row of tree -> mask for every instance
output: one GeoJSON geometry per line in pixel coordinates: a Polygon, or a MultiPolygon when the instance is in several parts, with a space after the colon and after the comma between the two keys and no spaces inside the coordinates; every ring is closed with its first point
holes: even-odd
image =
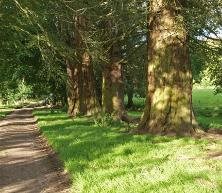
{"type": "Polygon", "coordinates": [[[222,2],[218,0],[213,1],[195,0],[186,1],[182,0],[169,1],[165,0],[111,0],[103,1],[99,0],[85,1],[41,0],[37,1],[31,0],[2,0],[0,4],[1,8],[0,17],[0,36],[1,40],[0,53],[0,77],[2,98],[7,98],[8,94],[16,90],[21,81],[32,87],[32,97],[38,98],[53,92],[57,101],[67,105],[69,116],[86,115],[94,115],[102,111],[125,121],[131,120],[127,115],[124,105],[124,95],[128,95],[128,107],[132,106],[132,99],[134,94],[147,97],[144,114],[138,127],[140,132],[189,134],[194,133],[196,124],[192,108],[192,87],[193,77],[197,80],[202,69],[208,67],[212,79],[219,90],[221,86],[222,78],[217,73],[221,68],[221,40],[217,35],[218,31],[222,25],[221,13],[222,2]]]}

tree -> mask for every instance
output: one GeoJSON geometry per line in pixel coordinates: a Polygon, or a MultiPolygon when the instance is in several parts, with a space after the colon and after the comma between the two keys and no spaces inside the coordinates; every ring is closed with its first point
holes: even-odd
{"type": "Polygon", "coordinates": [[[109,63],[105,65],[103,75],[103,95],[102,102],[103,108],[105,112],[111,114],[113,113],[116,118],[121,119],[122,119],[126,112],[125,113],[124,102],[124,90],[123,77],[123,73],[121,59],[121,51],[120,46],[119,44],[115,42],[111,47],[109,52],[110,56],[110,61],[109,63]]]}
{"type": "Polygon", "coordinates": [[[123,0],[101,1],[96,0],[88,1],[69,1],[51,0],[47,1],[21,0],[11,1],[1,0],[0,29],[1,40],[0,53],[1,67],[0,74],[1,90],[2,96],[10,90],[15,90],[23,79],[27,85],[32,87],[33,95],[40,98],[51,93],[59,100],[65,102],[68,107],[68,113],[72,116],[79,114],[85,115],[99,112],[97,98],[105,111],[120,118],[127,113],[124,108],[124,91],[128,95],[130,107],[132,103],[132,98],[134,94],[144,95],[146,88],[148,89],[146,112],[140,125],[140,129],[153,132],[168,132],[168,129],[176,133],[193,131],[189,118],[191,107],[191,89],[190,54],[195,80],[199,79],[200,72],[209,64],[211,64],[209,68],[210,76],[220,91],[221,87],[221,76],[218,72],[221,68],[219,56],[221,52],[221,40],[211,35],[216,33],[221,25],[221,0],[210,1],[200,0],[189,0],[185,3],[181,0],[171,3],[166,0],[157,1],[147,1],[149,5],[148,13],[149,17],[148,30],[146,26],[146,0],[123,0]],[[146,41],[149,45],[149,70],[144,73],[144,64],[147,60],[146,41]],[[213,46],[206,46],[203,37],[218,42],[213,46]],[[182,116],[181,109],[186,109],[186,115],[182,116]],[[145,75],[149,75],[147,81],[143,80],[145,75]],[[104,85],[102,94],[102,81],[104,85]],[[187,124],[185,131],[182,129],[187,124]],[[156,123],[160,126],[155,127],[156,123]],[[11,82],[11,73],[13,78],[11,82]]]}
{"type": "MultiPolygon", "coordinates": [[[[132,62],[127,62],[132,59],[127,58],[135,49],[135,44],[139,41],[136,41],[130,46],[127,45],[130,39],[132,41],[139,38],[137,34],[139,30],[138,27],[140,24],[138,19],[141,15],[141,11],[137,11],[137,6],[141,7],[142,2],[138,2],[126,0],[116,1],[109,2],[109,6],[108,13],[103,15],[110,15],[104,19],[103,24],[104,29],[105,33],[104,39],[107,40],[103,47],[107,52],[106,56],[107,61],[103,66],[103,89],[102,105],[103,109],[106,113],[113,114],[115,118],[120,119],[126,121],[130,121],[132,118],[128,117],[124,106],[124,92],[125,90],[129,91],[133,86],[129,86],[128,82],[134,82],[125,80],[130,76],[126,76],[130,69],[135,69],[136,65],[132,62]],[[130,22],[125,22],[132,19],[133,23],[133,28],[130,22]],[[128,84],[126,87],[126,83],[128,84]],[[135,35],[132,37],[130,36],[135,35]]],[[[131,96],[134,94],[132,92],[131,96]]]]}
{"type": "Polygon", "coordinates": [[[196,82],[200,81],[201,76],[202,72],[207,70],[207,77],[211,79],[216,92],[221,92],[222,84],[221,74],[220,74],[222,67],[221,68],[222,39],[221,35],[222,23],[222,0],[216,0],[212,1],[208,0],[197,0],[199,1],[192,0],[188,0],[187,6],[184,10],[187,22],[187,28],[189,32],[190,42],[190,47],[192,63],[193,76],[196,82]]]}
{"type": "Polygon", "coordinates": [[[194,133],[192,106],[192,80],[191,65],[189,56],[188,39],[188,33],[185,26],[184,18],[182,14],[182,10],[185,5],[184,1],[182,0],[171,2],[164,0],[159,1],[155,0],[149,0],[148,21],[148,74],[148,79],[146,103],[143,116],[138,128],[140,132],[145,132],[165,134],[172,134],[170,133],[181,135],[194,133]]]}
{"type": "Polygon", "coordinates": [[[83,39],[85,31],[87,28],[86,18],[83,16],[75,16],[74,35],[74,42],[70,44],[73,45],[76,50],[76,58],[74,64],[69,61],[67,63],[67,78],[68,76],[67,85],[68,109],[68,114],[71,116],[75,116],[79,114],[84,115],[93,115],[99,112],[99,103],[97,99],[95,88],[94,79],[94,74],[92,65],[91,58],[87,50],[87,46],[83,39]]]}

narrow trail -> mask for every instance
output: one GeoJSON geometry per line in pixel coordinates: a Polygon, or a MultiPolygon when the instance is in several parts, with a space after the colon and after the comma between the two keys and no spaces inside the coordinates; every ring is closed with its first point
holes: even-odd
{"type": "Polygon", "coordinates": [[[45,142],[42,138],[35,123],[35,119],[32,115],[32,108],[22,109],[16,110],[4,119],[0,121],[0,193],[64,193],[69,192],[69,179],[63,170],[57,159],[55,154],[47,146],[45,142]]]}

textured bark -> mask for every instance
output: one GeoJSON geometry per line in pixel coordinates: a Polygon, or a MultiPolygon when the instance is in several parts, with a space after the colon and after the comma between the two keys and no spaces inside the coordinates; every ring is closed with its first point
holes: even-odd
{"type": "Polygon", "coordinates": [[[142,132],[146,132],[164,134],[189,135],[195,132],[193,124],[194,118],[192,112],[192,80],[191,67],[189,55],[187,32],[184,25],[183,16],[181,15],[182,1],[172,2],[165,0],[155,1],[157,0],[151,0],[149,3],[149,11],[148,24],[149,28],[148,41],[148,83],[146,104],[143,116],[138,128],[142,132]]]}
{"type": "Polygon", "coordinates": [[[80,16],[75,18],[74,45],[76,52],[76,60],[73,62],[67,61],[67,76],[68,74],[67,89],[68,109],[68,113],[70,116],[83,115],[92,115],[98,113],[99,109],[99,104],[96,96],[94,80],[94,74],[90,56],[86,50],[86,46],[84,40],[83,41],[84,30],[86,30],[86,22],[84,17],[80,16]]]}
{"type": "Polygon", "coordinates": [[[79,79],[81,87],[80,88],[82,89],[80,93],[80,97],[81,101],[80,105],[81,113],[85,115],[91,115],[95,114],[99,112],[99,103],[97,99],[95,88],[94,77],[93,67],[91,62],[90,59],[90,55],[86,52],[84,52],[82,58],[81,72],[80,81],[79,79]]]}
{"type": "Polygon", "coordinates": [[[80,114],[80,96],[79,92],[78,77],[78,70],[77,65],[74,65],[68,61],[66,62],[67,70],[67,96],[68,110],[68,114],[71,116],[75,116],[79,114],[80,114]]]}
{"type": "Polygon", "coordinates": [[[120,48],[118,44],[114,44],[110,50],[110,63],[106,65],[105,64],[103,75],[103,94],[102,103],[104,112],[111,114],[112,114],[119,119],[122,119],[122,117],[125,113],[124,106],[123,80],[122,67],[120,53],[120,48]]]}

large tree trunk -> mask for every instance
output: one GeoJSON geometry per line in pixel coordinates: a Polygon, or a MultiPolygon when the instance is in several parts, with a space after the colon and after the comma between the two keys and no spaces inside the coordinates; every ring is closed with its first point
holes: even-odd
{"type": "Polygon", "coordinates": [[[67,63],[67,73],[68,77],[67,86],[68,111],[69,116],[84,115],[93,115],[99,112],[99,105],[96,94],[95,89],[94,78],[94,74],[90,56],[86,50],[86,45],[82,37],[84,36],[84,30],[86,30],[86,22],[84,16],[79,16],[75,18],[74,44],[76,51],[76,60],[72,64],[69,60],[67,63]]]}
{"type": "Polygon", "coordinates": [[[110,50],[110,63],[105,65],[103,75],[103,89],[102,104],[104,112],[111,114],[112,114],[118,119],[123,119],[121,118],[125,115],[124,102],[124,96],[123,89],[124,91],[123,77],[121,60],[120,53],[120,49],[119,44],[115,43],[110,50]]]}
{"type": "Polygon", "coordinates": [[[93,68],[92,64],[90,60],[90,55],[86,52],[84,52],[82,57],[81,74],[79,77],[80,78],[79,82],[81,91],[80,92],[80,102],[81,100],[80,106],[80,110],[82,114],[87,115],[93,115],[99,112],[99,103],[97,99],[94,80],[94,75],[93,68]]]}
{"type": "Polygon", "coordinates": [[[193,126],[192,103],[192,81],[191,66],[189,56],[188,41],[188,37],[181,12],[183,1],[179,0],[174,2],[170,2],[166,0],[151,0],[149,3],[149,14],[148,23],[149,27],[148,42],[148,83],[146,104],[143,116],[138,128],[142,132],[148,132],[156,134],[165,134],[188,135],[192,134],[195,131],[193,126]]]}

